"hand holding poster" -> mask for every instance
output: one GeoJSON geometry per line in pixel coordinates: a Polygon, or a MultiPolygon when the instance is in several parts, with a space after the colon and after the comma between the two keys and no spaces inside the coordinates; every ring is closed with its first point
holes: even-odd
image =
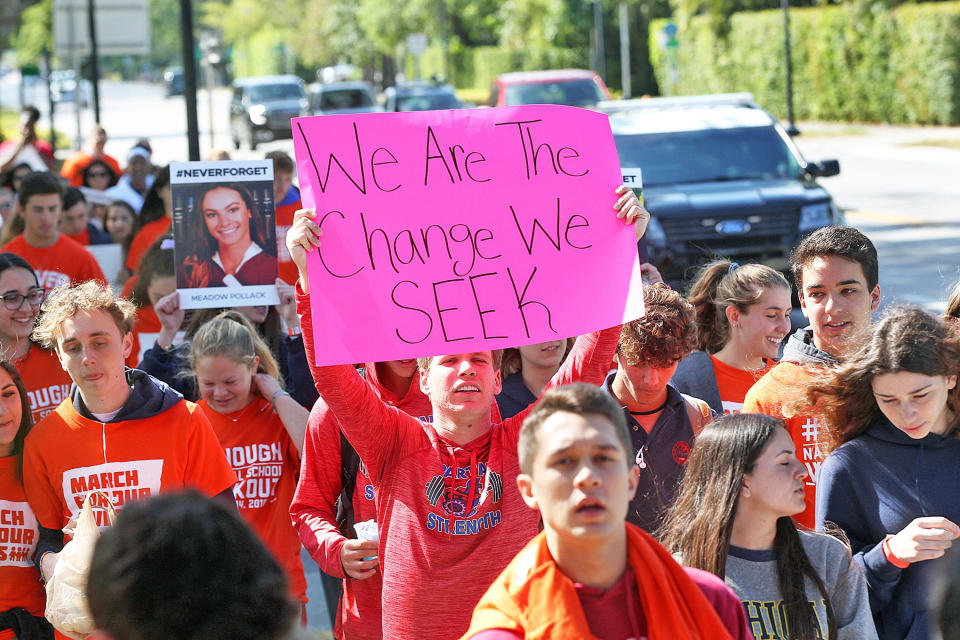
{"type": "Polygon", "coordinates": [[[321,247],[307,254],[318,365],[377,361],[509,347],[573,336],[629,321],[643,315],[641,281],[634,230],[617,217],[613,207],[622,175],[606,115],[571,107],[533,106],[494,109],[294,118],[294,141],[304,206],[317,208],[315,222],[322,228],[321,247]]]}
{"type": "Polygon", "coordinates": [[[271,160],[170,163],[171,187],[173,203],[177,286],[183,309],[269,305],[280,303],[274,282],[278,274],[276,235],[273,196],[273,165],[271,160]]]}

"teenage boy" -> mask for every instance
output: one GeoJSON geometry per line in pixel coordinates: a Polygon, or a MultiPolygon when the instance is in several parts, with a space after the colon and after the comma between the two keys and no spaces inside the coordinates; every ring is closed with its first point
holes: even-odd
{"type": "Polygon", "coordinates": [[[0,251],[16,253],[32,265],[37,275],[39,286],[49,290],[61,284],[91,280],[106,282],[103,273],[95,259],[83,246],[60,232],[59,228],[64,200],[64,190],[59,179],[54,174],[46,172],[33,172],[24,177],[20,185],[18,207],[24,222],[24,231],[3,246],[0,251]]]}
{"type": "MultiPolygon", "coordinates": [[[[382,625],[385,638],[450,638],[460,636],[468,625],[470,610],[499,571],[537,530],[538,520],[512,489],[517,474],[516,443],[525,411],[501,423],[493,423],[490,410],[501,387],[499,369],[501,351],[482,351],[419,359],[420,389],[430,398],[434,420],[428,425],[385,404],[349,365],[314,367],[312,324],[305,253],[321,245],[314,210],[297,211],[286,245],[299,271],[298,307],[307,355],[319,393],[338,420],[345,435],[357,451],[375,491],[380,544],[379,563],[382,573],[382,625]]],[[[581,336],[551,384],[583,380],[599,383],[610,366],[620,327],[581,336]]],[[[642,235],[649,216],[630,189],[620,186],[615,209],[642,235]]]]}
{"type": "Polygon", "coordinates": [[[641,472],[634,463],[631,435],[620,406],[603,390],[588,384],[575,384],[548,390],[524,422],[518,441],[520,473],[516,482],[525,504],[541,516],[544,530],[513,559],[487,591],[475,609],[466,640],[512,640],[526,638],[668,638],[672,640],[692,638],[751,638],[744,611],[736,595],[712,574],[680,566],[648,533],[624,521],[641,472]]]}
{"type": "Polygon", "coordinates": [[[50,576],[63,543],[62,527],[78,515],[87,492],[96,488],[106,491],[116,507],[142,497],[190,487],[233,504],[233,487],[237,479],[206,417],[197,406],[141,371],[125,369],[124,361],[133,347],[131,328],[135,308],[131,302],[117,297],[109,287],[93,280],[79,285],[58,287],[47,298],[33,338],[46,348],[55,349],[61,365],[75,383],[70,396],[31,430],[25,442],[23,472],[25,493],[41,529],[36,557],[43,576],[50,576]]]}
{"type": "Polygon", "coordinates": [[[603,387],[620,404],[629,429],[632,449],[639,471],[639,486],[633,495],[627,517],[630,522],[651,533],[657,530],[678,489],[694,438],[714,416],[705,401],[681,393],[669,383],[680,361],[695,349],[697,332],[694,309],[681,295],[660,283],[644,289],[645,316],[623,326],[617,348],[616,361],[619,368],[607,376],[603,387]]]}
{"type": "Polygon", "coordinates": [[[881,293],[878,281],[878,257],[875,247],[865,235],[851,227],[831,226],[817,230],[798,245],[792,257],[792,269],[798,291],[802,312],[811,324],[791,335],[784,349],[780,363],[761,378],[746,394],[743,413],[760,413],[784,419],[808,473],[806,484],[806,510],[793,518],[800,524],[812,529],[815,523],[816,482],[823,457],[818,444],[819,423],[815,412],[784,415],[783,407],[798,401],[810,376],[811,368],[833,366],[840,362],[872,322],[872,314],[879,306],[881,293]]]}
{"type": "Polygon", "coordinates": [[[293,224],[294,214],[302,207],[300,191],[293,183],[295,168],[294,162],[289,155],[282,151],[273,151],[266,154],[266,159],[272,159],[274,163],[274,198],[276,214],[277,242],[278,248],[277,252],[279,277],[289,284],[294,285],[299,276],[296,264],[292,260],[286,246],[285,239],[288,232],[293,224]]]}

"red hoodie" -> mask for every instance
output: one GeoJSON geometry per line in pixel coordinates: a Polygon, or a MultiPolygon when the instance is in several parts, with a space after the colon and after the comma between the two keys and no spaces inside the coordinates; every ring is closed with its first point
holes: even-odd
{"type": "MultiPolygon", "coordinates": [[[[382,619],[384,638],[455,638],[466,632],[474,605],[513,556],[538,532],[538,514],[526,506],[515,486],[519,468],[516,438],[529,409],[501,423],[495,423],[487,433],[462,446],[447,440],[426,424],[384,403],[350,365],[319,367],[314,365],[312,319],[309,297],[298,288],[297,299],[307,356],[319,392],[337,418],[343,431],[358,452],[377,493],[376,504],[380,538],[379,558],[383,578],[382,619]]],[[[610,366],[620,334],[620,326],[579,337],[571,355],[548,386],[580,380],[600,384],[610,366]]]]}
{"type": "MultiPolygon", "coordinates": [[[[336,519],[336,502],[342,490],[341,465],[341,442],[339,421],[320,398],[311,410],[303,451],[300,475],[290,512],[304,546],[324,573],[343,578],[343,592],[334,632],[335,638],[355,640],[376,640],[382,637],[381,622],[381,593],[382,577],[379,571],[368,579],[358,580],[346,577],[342,567],[340,553],[346,539],[338,529],[336,519]]],[[[380,383],[377,367],[369,363],[365,368],[365,378],[372,389],[383,401],[425,422],[432,422],[432,404],[419,388],[419,373],[415,373],[407,393],[401,398],[380,383]]],[[[377,518],[374,487],[361,463],[352,499],[356,523],[377,518]]]]}

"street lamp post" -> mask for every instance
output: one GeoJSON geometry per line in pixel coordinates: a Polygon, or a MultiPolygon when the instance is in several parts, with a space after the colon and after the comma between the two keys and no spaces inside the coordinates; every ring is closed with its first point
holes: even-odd
{"type": "Polygon", "coordinates": [[[593,4],[594,14],[594,25],[596,33],[596,73],[606,82],[605,47],[603,29],[603,21],[601,0],[594,0],[593,4]]]}
{"type": "Polygon", "coordinates": [[[781,6],[783,14],[784,24],[784,44],[785,66],[785,82],[786,92],[787,114],[789,125],[786,132],[791,136],[796,136],[800,133],[795,124],[793,102],[792,69],[791,50],[791,46],[789,22],[789,0],[781,0],[781,6]]]}

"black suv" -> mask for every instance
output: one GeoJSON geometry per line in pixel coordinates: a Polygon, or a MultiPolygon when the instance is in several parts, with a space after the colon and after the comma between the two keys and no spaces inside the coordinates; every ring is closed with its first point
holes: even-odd
{"type": "Polygon", "coordinates": [[[608,113],[622,168],[641,168],[645,204],[653,217],[645,236],[647,259],[658,266],[665,279],[677,286],[692,277],[694,268],[713,258],[722,257],[741,262],[761,262],[787,272],[790,252],[805,235],[820,227],[844,223],[843,215],[815,178],[839,174],[838,161],[807,162],[775,118],[755,104],[750,94],[723,95],[602,102],[598,108],[608,113]]]}
{"type": "Polygon", "coordinates": [[[230,127],[232,141],[235,149],[239,149],[243,139],[251,150],[255,149],[258,143],[278,139],[288,139],[292,137],[290,120],[295,117],[310,115],[303,81],[296,76],[289,75],[244,78],[234,81],[230,112],[230,127]]]}

